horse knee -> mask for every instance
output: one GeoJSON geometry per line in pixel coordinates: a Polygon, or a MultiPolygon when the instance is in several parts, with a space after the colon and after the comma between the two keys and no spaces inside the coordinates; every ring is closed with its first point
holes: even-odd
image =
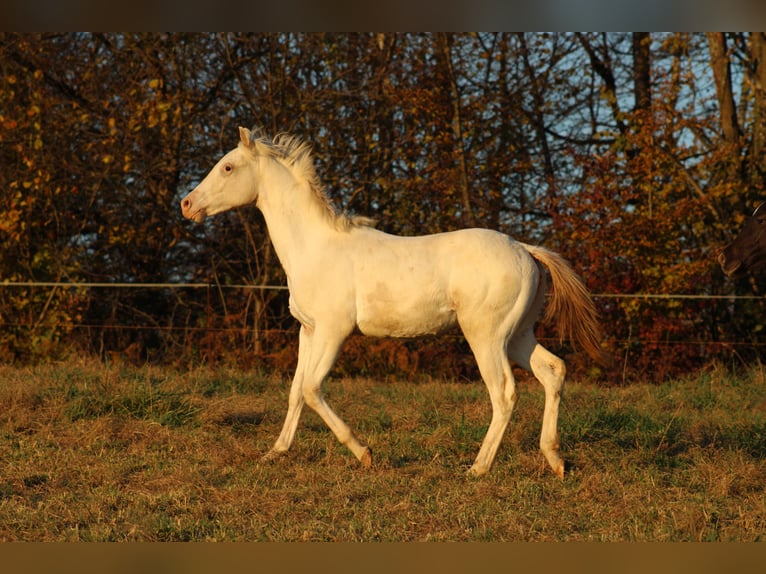
{"type": "Polygon", "coordinates": [[[308,387],[304,386],[303,393],[303,399],[308,406],[317,412],[321,406],[322,400],[321,390],[317,387],[308,387]]]}
{"type": "Polygon", "coordinates": [[[504,397],[505,409],[511,413],[514,408],[518,398],[518,393],[516,392],[515,385],[511,385],[505,389],[504,397]]]}

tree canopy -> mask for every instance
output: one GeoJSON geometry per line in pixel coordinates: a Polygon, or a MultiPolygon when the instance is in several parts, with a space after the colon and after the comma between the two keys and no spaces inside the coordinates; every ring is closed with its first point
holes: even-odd
{"type": "MultiPolygon", "coordinates": [[[[259,125],[272,134],[288,131],[309,141],[328,194],[341,209],[375,218],[380,229],[400,234],[419,234],[475,226],[496,228],[523,241],[542,244],[564,254],[596,295],[604,320],[607,349],[620,358],[621,375],[657,378],[701,366],[712,357],[756,357],[763,343],[764,305],[756,298],[721,299],[709,296],[762,294],[755,279],[724,280],[713,253],[732,236],[762,197],[766,159],[766,36],[762,33],[600,33],[110,34],[3,34],[0,46],[0,280],[18,284],[0,288],[0,359],[34,360],[76,345],[99,354],[133,348],[144,358],[221,356],[236,348],[265,357],[286,345],[280,334],[293,328],[284,291],[225,288],[229,285],[277,285],[285,283],[258,211],[244,208],[197,226],[181,220],[178,203],[223,153],[237,144],[237,125],[259,125]],[[21,286],[17,283],[210,283],[214,289],[127,289],[21,286]]],[[[542,325],[541,336],[556,336],[542,325]]]]}

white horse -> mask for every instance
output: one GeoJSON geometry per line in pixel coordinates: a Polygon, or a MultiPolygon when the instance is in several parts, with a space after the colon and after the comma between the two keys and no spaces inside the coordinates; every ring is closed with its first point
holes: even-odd
{"type": "Polygon", "coordinates": [[[547,314],[558,318],[560,334],[578,341],[593,358],[601,359],[596,311],[585,287],[561,257],[545,249],[520,243],[501,233],[484,229],[469,229],[417,237],[394,236],[372,228],[371,220],[337,213],[320,187],[308,145],[285,134],[271,140],[240,126],[240,145],[223,157],[201,183],[180,202],[183,215],[196,222],[229,209],[253,203],[262,211],[276,252],[288,279],[290,313],[300,322],[298,363],[290,391],[286,420],[273,448],[263,457],[267,461],[288,450],[293,440],[304,402],[311,406],[365,467],[372,465],[371,451],[325,401],[321,387],[343,343],[355,328],[370,336],[412,337],[439,333],[458,324],[474,354],[491,400],[493,417],[469,474],[481,475],[489,471],[518,397],[509,359],[533,373],[546,390],[540,448],[554,472],[563,478],[565,465],[559,453],[557,421],[566,364],[538,343],[532,330],[545,301],[545,274],[541,264],[549,269],[554,287],[547,314]]]}

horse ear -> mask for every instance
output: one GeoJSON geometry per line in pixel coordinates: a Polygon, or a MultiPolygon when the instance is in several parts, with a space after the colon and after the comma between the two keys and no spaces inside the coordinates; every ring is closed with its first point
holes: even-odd
{"type": "Polygon", "coordinates": [[[248,148],[252,147],[251,132],[246,128],[240,126],[239,129],[240,139],[243,144],[248,148]]]}

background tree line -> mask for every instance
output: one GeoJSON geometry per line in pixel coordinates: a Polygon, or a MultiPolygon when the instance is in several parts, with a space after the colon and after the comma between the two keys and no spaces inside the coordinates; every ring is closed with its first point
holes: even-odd
{"type": "MultiPolygon", "coordinates": [[[[99,353],[134,351],[135,359],[196,361],[211,357],[276,362],[295,345],[285,291],[225,288],[233,284],[284,284],[259,212],[244,208],[196,226],[182,220],[177,202],[237,140],[236,126],[260,124],[270,133],[289,131],[311,142],[328,195],[343,209],[377,218],[379,229],[402,234],[419,234],[475,226],[491,227],[562,252],[596,294],[761,294],[757,280],[724,280],[713,256],[762,197],[766,159],[766,37],[763,33],[379,34],[3,34],[0,41],[0,280],[7,282],[210,283],[214,289],[0,288],[0,359],[35,360],[76,348],[99,353]]],[[[760,300],[627,298],[599,296],[608,348],[618,357],[621,374],[659,379],[704,365],[713,356],[744,361],[757,356],[763,342],[764,307],[760,300]]],[[[456,337],[414,346],[401,342],[349,342],[355,368],[433,366],[455,375],[467,369],[456,337]]],[[[543,325],[542,337],[556,336],[543,325]]]]}

